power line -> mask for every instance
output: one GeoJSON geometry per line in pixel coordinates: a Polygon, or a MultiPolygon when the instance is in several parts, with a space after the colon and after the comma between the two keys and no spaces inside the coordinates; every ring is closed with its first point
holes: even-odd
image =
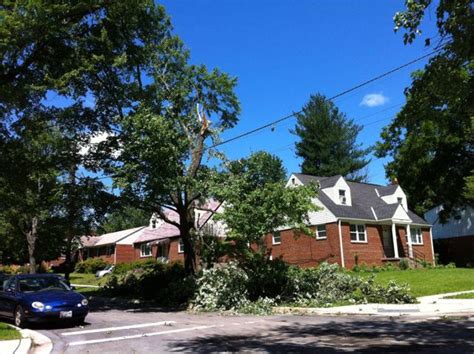
{"type": "MultiPolygon", "coordinates": [[[[392,74],[404,68],[422,60],[442,50],[444,46],[443,46],[431,52],[408,62],[377,76],[350,88],[335,95],[327,99],[330,101],[345,95],[369,84],[392,74]]],[[[271,127],[279,123],[295,116],[303,112],[303,110],[301,110],[288,115],[261,126],[228,139],[221,142],[215,143],[206,149],[211,149],[226,144],[244,137],[267,128],[271,127]]]]}

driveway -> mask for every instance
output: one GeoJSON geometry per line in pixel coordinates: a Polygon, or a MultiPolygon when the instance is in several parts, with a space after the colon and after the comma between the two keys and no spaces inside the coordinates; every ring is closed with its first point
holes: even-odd
{"type": "Polygon", "coordinates": [[[85,327],[52,327],[37,330],[52,339],[54,345],[52,353],[157,353],[177,351],[196,352],[223,351],[308,352],[320,351],[325,352],[336,352],[355,351],[359,352],[402,351],[431,353],[436,352],[461,352],[472,353],[474,349],[474,318],[463,317],[447,319],[378,318],[363,316],[296,316],[292,315],[270,316],[224,316],[216,314],[191,314],[184,312],[172,312],[155,309],[106,309],[108,310],[90,312],[85,327]]]}

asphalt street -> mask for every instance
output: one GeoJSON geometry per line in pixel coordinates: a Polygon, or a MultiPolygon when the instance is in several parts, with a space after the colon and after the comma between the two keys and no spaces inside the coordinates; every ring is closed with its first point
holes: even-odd
{"type": "Polygon", "coordinates": [[[303,316],[285,315],[277,316],[230,316],[215,314],[193,314],[182,311],[173,312],[156,309],[108,309],[89,313],[85,327],[74,327],[61,325],[35,329],[51,338],[53,342],[53,353],[159,353],[181,351],[192,352],[240,351],[287,352],[409,352],[438,353],[474,353],[474,317],[461,317],[434,319],[380,318],[361,316],[303,316]]]}

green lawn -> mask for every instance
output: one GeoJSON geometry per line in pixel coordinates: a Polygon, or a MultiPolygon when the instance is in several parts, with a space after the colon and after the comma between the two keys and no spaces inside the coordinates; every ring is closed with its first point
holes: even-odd
{"type": "Polygon", "coordinates": [[[446,297],[449,299],[474,299],[474,293],[468,293],[466,294],[462,294],[450,297],[446,297]]]}
{"type": "Polygon", "coordinates": [[[3,340],[8,340],[21,339],[21,334],[15,329],[10,326],[9,326],[4,323],[0,323],[0,341],[3,340]]]}
{"type": "MultiPolygon", "coordinates": [[[[453,269],[419,269],[405,270],[383,271],[376,273],[376,282],[386,285],[389,280],[394,280],[399,283],[408,283],[410,287],[412,295],[417,297],[445,293],[469,290],[474,290],[474,269],[462,268],[455,268],[453,269]]],[[[368,276],[369,273],[359,273],[364,276],[368,276]]]]}
{"type": "Polygon", "coordinates": [[[102,285],[103,278],[97,278],[96,279],[95,274],[79,273],[71,273],[70,276],[70,282],[74,284],[91,285],[102,285]]]}

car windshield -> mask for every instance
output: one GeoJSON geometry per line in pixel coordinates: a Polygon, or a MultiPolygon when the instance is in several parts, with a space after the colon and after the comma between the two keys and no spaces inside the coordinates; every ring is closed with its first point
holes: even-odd
{"type": "Polygon", "coordinates": [[[58,278],[54,277],[32,277],[30,278],[24,278],[19,280],[19,288],[20,292],[28,293],[33,292],[52,290],[69,291],[70,289],[68,285],[58,278]]]}

